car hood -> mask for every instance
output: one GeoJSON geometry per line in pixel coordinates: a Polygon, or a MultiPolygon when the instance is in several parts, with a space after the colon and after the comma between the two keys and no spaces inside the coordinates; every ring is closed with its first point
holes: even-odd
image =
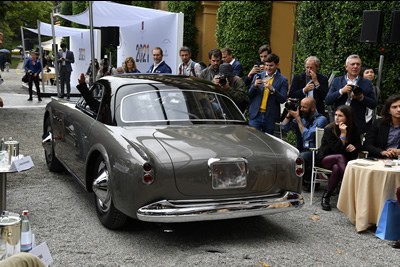
{"type": "Polygon", "coordinates": [[[183,127],[170,127],[162,129],[158,129],[154,132],[154,136],[165,149],[172,161],[177,189],[184,195],[197,196],[210,196],[233,195],[258,193],[262,192],[267,193],[273,188],[277,177],[277,156],[268,144],[273,144],[276,146],[277,141],[271,137],[254,130],[246,126],[229,125],[224,127],[220,125],[216,126],[202,125],[203,126],[183,127]],[[208,163],[210,159],[221,159],[223,158],[242,158],[248,161],[248,171],[246,187],[242,188],[220,189],[213,189],[212,184],[212,178],[209,171],[208,163]]]}

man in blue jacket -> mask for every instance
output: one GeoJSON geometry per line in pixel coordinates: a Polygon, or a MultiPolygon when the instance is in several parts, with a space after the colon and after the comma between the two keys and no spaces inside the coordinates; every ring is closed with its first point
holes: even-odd
{"type": "Polygon", "coordinates": [[[268,54],[266,61],[266,71],[255,75],[248,93],[249,97],[249,125],[257,129],[270,134],[274,134],[275,122],[279,122],[280,118],[280,104],[285,102],[287,98],[288,88],[288,79],[281,74],[278,70],[279,64],[279,56],[275,54],[268,54]]]}
{"type": "Polygon", "coordinates": [[[352,107],[354,112],[355,118],[359,133],[363,136],[366,131],[366,121],[365,116],[367,107],[373,109],[378,105],[371,81],[360,76],[361,68],[361,58],[357,55],[350,55],[346,60],[345,69],[346,67],[347,74],[343,76],[334,79],[325,100],[326,105],[330,105],[334,104],[336,108],[341,105],[348,105],[352,107]]]}
{"type": "Polygon", "coordinates": [[[228,47],[224,47],[226,48],[221,49],[223,63],[228,63],[232,65],[234,74],[240,77],[241,79],[243,76],[243,69],[242,65],[238,60],[233,58],[232,52],[230,48],[228,47]]]}
{"type": "Polygon", "coordinates": [[[154,49],[153,47],[152,54],[154,63],[151,65],[149,69],[146,73],[172,73],[172,72],[171,68],[167,65],[163,59],[163,50],[159,47],[155,47],[154,49]]]}

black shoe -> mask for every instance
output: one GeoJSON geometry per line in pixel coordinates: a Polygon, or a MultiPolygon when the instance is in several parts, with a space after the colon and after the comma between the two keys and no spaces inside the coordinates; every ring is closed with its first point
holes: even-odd
{"type": "Polygon", "coordinates": [[[64,97],[64,95],[60,95],[62,96],[58,97],[63,99],[64,97]]]}
{"type": "Polygon", "coordinates": [[[332,210],[331,209],[330,203],[330,199],[332,192],[331,192],[327,190],[325,190],[323,195],[322,197],[321,206],[322,204],[322,209],[328,211],[332,210]]]}
{"type": "Polygon", "coordinates": [[[32,101],[32,97],[31,97],[26,100],[28,101],[32,101]]]}
{"type": "Polygon", "coordinates": [[[67,97],[68,101],[70,98],[70,96],[68,94],[67,97]]]}
{"type": "Polygon", "coordinates": [[[42,101],[42,100],[39,96],[38,101],[42,101]]]}
{"type": "Polygon", "coordinates": [[[400,248],[400,240],[395,242],[394,242],[391,244],[392,248],[398,248],[396,249],[400,248]]]}

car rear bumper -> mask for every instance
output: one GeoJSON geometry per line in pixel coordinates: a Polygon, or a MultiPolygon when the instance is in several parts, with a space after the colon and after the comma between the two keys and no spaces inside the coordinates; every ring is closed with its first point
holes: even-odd
{"type": "Polygon", "coordinates": [[[300,208],[304,205],[304,201],[302,195],[294,192],[285,192],[284,194],[242,198],[236,198],[212,200],[163,200],[141,207],[137,212],[138,219],[143,221],[165,223],[187,222],[198,221],[217,220],[230,219],[263,215],[295,210],[300,208]]]}

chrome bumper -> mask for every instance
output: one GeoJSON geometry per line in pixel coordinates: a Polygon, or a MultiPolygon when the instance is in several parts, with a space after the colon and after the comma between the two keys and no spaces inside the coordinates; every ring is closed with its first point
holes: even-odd
{"type": "Polygon", "coordinates": [[[286,192],[285,194],[275,195],[268,195],[256,197],[223,199],[219,200],[163,200],[144,206],[137,211],[137,216],[139,220],[151,222],[167,223],[186,222],[199,221],[216,220],[231,219],[277,213],[295,210],[300,208],[304,205],[304,201],[302,195],[294,192],[286,192]]]}

